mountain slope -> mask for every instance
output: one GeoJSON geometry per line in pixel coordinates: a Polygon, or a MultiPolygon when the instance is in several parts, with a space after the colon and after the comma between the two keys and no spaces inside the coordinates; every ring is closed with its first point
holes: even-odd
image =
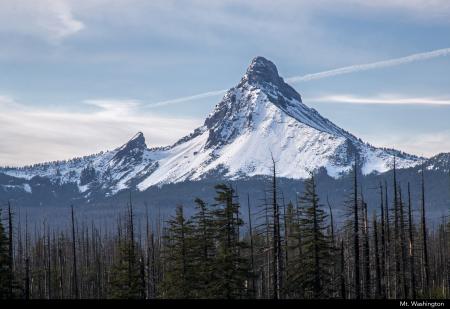
{"type": "Polygon", "coordinates": [[[255,57],[237,86],[229,90],[208,116],[203,125],[192,133],[170,146],[161,148],[147,148],[144,136],[140,132],[123,146],[111,151],[69,161],[48,163],[22,168],[2,168],[0,172],[17,178],[30,179],[35,176],[46,177],[54,183],[76,183],[80,191],[87,196],[101,192],[107,195],[112,195],[123,189],[130,188],[145,190],[151,186],[184,181],[205,179],[212,176],[228,179],[237,179],[260,175],[271,175],[271,156],[277,161],[277,172],[280,177],[299,179],[307,177],[309,172],[322,168],[331,176],[336,178],[348,172],[352,167],[353,160],[357,156],[363,174],[388,171],[392,166],[394,155],[397,159],[397,167],[404,168],[414,166],[420,163],[420,158],[394,150],[376,148],[364,142],[337,126],[303,103],[301,96],[280,77],[274,64],[263,57],[255,57]]]}
{"type": "Polygon", "coordinates": [[[206,175],[215,174],[232,179],[258,175],[270,175],[271,155],[278,163],[278,176],[297,179],[307,177],[309,172],[323,167],[334,178],[350,170],[355,156],[359,157],[363,173],[384,172],[392,167],[394,155],[400,168],[414,166],[418,161],[417,157],[393,150],[379,149],[364,143],[360,140],[323,117],[315,110],[306,106],[297,92],[283,81],[273,63],[260,56],[253,60],[246,73],[237,86],[229,90],[205,121],[204,125],[189,136],[172,146],[158,151],[157,159],[160,167],[137,186],[142,190],[156,184],[202,179],[206,175]]]}

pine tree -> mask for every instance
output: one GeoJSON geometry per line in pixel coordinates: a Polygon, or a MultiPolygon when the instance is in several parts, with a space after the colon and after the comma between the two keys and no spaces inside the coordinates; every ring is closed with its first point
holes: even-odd
{"type": "Polygon", "coordinates": [[[288,297],[296,298],[303,297],[302,277],[303,265],[303,256],[300,225],[300,210],[294,208],[294,205],[290,202],[287,207],[285,228],[288,241],[285,250],[289,257],[288,263],[286,266],[286,273],[287,275],[285,287],[285,292],[288,297]]]}
{"type": "Polygon", "coordinates": [[[141,264],[136,253],[136,244],[134,234],[133,206],[131,202],[131,193],[127,213],[127,223],[126,225],[127,231],[125,239],[119,241],[118,247],[119,255],[115,264],[113,264],[111,272],[111,284],[110,293],[112,298],[125,299],[136,299],[143,298],[145,287],[142,282],[141,268],[141,264]]]}
{"type": "Polygon", "coordinates": [[[311,177],[305,181],[305,191],[301,199],[301,201],[304,211],[301,221],[301,226],[303,234],[303,255],[304,265],[302,273],[302,282],[303,288],[310,297],[315,298],[323,298],[329,296],[330,266],[330,257],[331,245],[329,237],[325,232],[328,228],[326,212],[322,208],[318,195],[314,175],[311,174],[311,177]]]}
{"type": "Polygon", "coordinates": [[[239,215],[239,203],[237,203],[233,188],[224,184],[220,184],[216,186],[215,209],[212,211],[215,230],[215,239],[217,242],[217,252],[213,261],[213,265],[214,283],[212,289],[213,297],[218,298],[230,299],[243,297],[245,288],[245,283],[248,279],[249,269],[249,263],[248,258],[239,255],[240,249],[245,248],[245,243],[240,240],[237,231],[239,227],[243,225],[243,222],[239,215]]]}
{"type": "Polygon", "coordinates": [[[175,217],[168,221],[167,234],[166,232],[165,239],[164,254],[167,260],[164,278],[161,284],[162,298],[179,298],[184,299],[193,297],[192,293],[193,275],[193,268],[191,254],[192,235],[193,227],[191,222],[185,218],[182,206],[177,206],[175,217]]]}
{"type": "Polygon", "coordinates": [[[198,198],[195,199],[196,207],[196,212],[192,218],[193,228],[192,243],[191,245],[193,257],[194,277],[193,282],[194,286],[192,291],[195,297],[200,298],[210,298],[210,288],[212,277],[212,259],[215,255],[214,236],[213,223],[211,211],[203,200],[198,198]]]}
{"type": "Polygon", "coordinates": [[[130,269],[130,259],[136,258],[130,254],[130,242],[126,240],[119,242],[118,247],[119,255],[117,261],[112,265],[111,270],[110,295],[109,296],[114,299],[136,299],[141,298],[140,269],[136,259],[132,269],[130,269]]]}

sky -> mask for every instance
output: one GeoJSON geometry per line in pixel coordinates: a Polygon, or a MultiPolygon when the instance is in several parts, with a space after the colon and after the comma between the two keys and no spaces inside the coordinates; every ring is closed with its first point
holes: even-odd
{"type": "Polygon", "coordinates": [[[221,99],[223,91],[236,85],[255,56],[263,56],[275,63],[281,75],[302,95],[303,101],[340,126],[373,145],[394,148],[417,155],[432,156],[441,152],[450,152],[450,23],[450,0],[384,0],[248,1],[226,0],[217,1],[119,0],[0,0],[0,166],[16,166],[54,160],[72,158],[118,147],[139,131],[143,132],[149,147],[171,144],[203,123],[205,117],[221,99]]]}

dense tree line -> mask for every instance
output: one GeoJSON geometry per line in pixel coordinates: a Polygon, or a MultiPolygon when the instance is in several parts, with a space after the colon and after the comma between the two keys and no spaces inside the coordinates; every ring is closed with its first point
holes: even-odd
{"type": "Polygon", "coordinates": [[[273,160],[273,174],[263,200],[256,205],[250,205],[250,196],[238,196],[236,188],[229,184],[220,184],[215,187],[216,198],[210,205],[198,197],[195,201],[195,213],[188,217],[182,205],[178,205],[173,216],[167,220],[147,216],[136,221],[131,194],[126,212],[117,218],[115,230],[105,229],[77,220],[76,208],[70,208],[70,226],[65,230],[54,229],[45,222],[39,227],[30,228],[26,218],[18,218],[9,204],[0,215],[0,298],[48,299],[87,298],[127,298],[142,299],[165,298],[269,298],[273,299],[320,298],[367,299],[414,298],[450,298],[450,223],[447,216],[434,228],[428,227],[427,212],[427,196],[424,171],[421,172],[421,197],[419,205],[412,205],[410,184],[398,183],[395,164],[393,178],[379,184],[379,205],[367,205],[357,173],[358,165],[356,161],[346,205],[347,212],[345,224],[336,224],[331,203],[319,196],[314,173],[305,182],[302,194],[294,201],[287,201],[277,186],[276,162],[273,160]],[[388,197],[388,187],[392,188],[393,195],[388,197]],[[247,210],[244,218],[242,208],[247,210]]]}

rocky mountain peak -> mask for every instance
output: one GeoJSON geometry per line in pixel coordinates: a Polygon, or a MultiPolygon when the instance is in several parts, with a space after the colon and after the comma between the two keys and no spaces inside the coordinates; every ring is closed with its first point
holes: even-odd
{"type": "Polygon", "coordinates": [[[136,156],[141,157],[144,150],[147,149],[147,144],[146,146],[145,138],[142,132],[139,132],[134,136],[125,144],[119,148],[118,149],[116,154],[113,160],[118,161],[125,157],[134,157],[136,156]]]}
{"type": "Polygon", "coordinates": [[[250,84],[261,83],[268,82],[266,83],[271,83],[275,85],[279,84],[280,80],[280,76],[279,76],[277,68],[274,63],[261,56],[258,56],[253,59],[251,63],[247,69],[244,79],[247,79],[250,84]]]}
{"type": "Polygon", "coordinates": [[[142,132],[139,132],[131,138],[124,146],[132,148],[147,148],[147,147],[144,135],[142,132]]]}
{"type": "Polygon", "coordinates": [[[246,72],[239,84],[238,87],[245,87],[246,84],[259,88],[267,94],[268,94],[272,102],[276,104],[280,97],[284,99],[293,99],[301,102],[301,96],[296,90],[284,82],[283,78],[279,76],[278,70],[275,64],[269,60],[260,56],[258,56],[253,59],[246,72]]]}

